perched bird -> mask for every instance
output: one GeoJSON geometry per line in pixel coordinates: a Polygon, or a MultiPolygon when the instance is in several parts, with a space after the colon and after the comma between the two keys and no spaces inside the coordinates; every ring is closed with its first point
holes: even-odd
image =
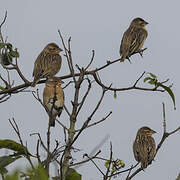
{"type": "Polygon", "coordinates": [[[147,22],[141,18],[136,18],[134,19],[133,19],[129,27],[124,33],[121,41],[120,50],[121,60],[119,60],[123,62],[126,58],[127,59],[130,61],[129,59],[131,55],[133,55],[135,53],[140,53],[142,57],[142,55],[140,51],[143,45],[145,40],[146,40],[148,33],[145,27],[148,23],[149,22],[147,22]]]}
{"type": "Polygon", "coordinates": [[[43,50],[39,55],[36,60],[34,64],[34,68],[33,72],[34,80],[32,84],[33,88],[36,85],[41,78],[50,78],[57,74],[59,71],[61,67],[62,59],[60,55],[59,54],[62,50],[62,49],[58,47],[59,46],[54,43],[49,43],[43,50]]]}
{"type": "Polygon", "coordinates": [[[156,153],[156,146],[154,138],[153,139],[152,134],[156,133],[157,132],[153,130],[148,127],[143,127],[139,129],[137,133],[136,138],[134,142],[133,147],[134,156],[136,160],[137,161],[141,163],[141,167],[144,169],[151,163],[154,158],[154,157],[156,153]]]}
{"type": "Polygon", "coordinates": [[[62,80],[58,77],[53,77],[46,80],[45,87],[43,93],[43,103],[49,116],[49,122],[50,126],[55,126],[55,120],[58,115],[58,118],[61,114],[64,106],[64,93],[62,87],[61,89],[62,80]]]}

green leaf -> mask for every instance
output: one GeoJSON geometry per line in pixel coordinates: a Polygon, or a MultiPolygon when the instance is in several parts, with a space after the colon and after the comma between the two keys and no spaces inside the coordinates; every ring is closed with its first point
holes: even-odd
{"type": "Polygon", "coordinates": [[[1,91],[5,90],[5,88],[1,86],[0,85],[0,90],[3,90],[1,91]]]}
{"type": "Polygon", "coordinates": [[[12,64],[12,57],[7,54],[3,54],[1,55],[2,61],[2,63],[7,66],[8,64],[9,66],[11,62],[12,64]]]}
{"type": "Polygon", "coordinates": [[[10,51],[9,54],[11,57],[18,58],[19,57],[19,53],[16,51],[10,51]]]}
{"type": "Polygon", "coordinates": [[[145,79],[144,77],[144,82],[149,81],[147,80],[152,80],[152,78],[150,77],[146,77],[145,79]]]}
{"type": "Polygon", "coordinates": [[[109,164],[109,160],[107,160],[104,165],[108,170],[109,164]]]}
{"type": "Polygon", "coordinates": [[[7,48],[11,51],[13,46],[12,45],[11,43],[6,43],[7,48]]]}
{"type": "Polygon", "coordinates": [[[0,174],[7,174],[8,172],[9,171],[5,168],[0,168],[0,174]]]}
{"type": "Polygon", "coordinates": [[[114,92],[114,99],[118,98],[117,97],[117,94],[115,90],[114,92]]]}
{"type": "Polygon", "coordinates": [[[19,180],[19,171],[16,171],[11,174],[12,175],[7,175],[5,178],[5,180],[19,180]]]}
{"type": "Polygon", "coordinates": [[[37,164],[39,165],[34,168],[36,169],[28,168],[27,168],[26,172],[21,172],[23,171],[19,172],[22,174],[20,175],[21,179],[25,180],[23,179],[30,180],[49,180],[47,173],[47,171],[41,166],[43,165],[37,164]]]}
{"type": "Polygon", "coordinates": [[[48,180],[49,179],[46,171],[40,164],[37,169],[37,173],[35,175],[34,180],[48,180]]]}
{"type": "Polygon", "coordinates": [[[154,79],[157,79],[157,76],[154,74],[149,72],[148,74],[154,79]]]}
{"type": "Polygon", "coordinates": [[[125,167],[125,164],[123,160],[118,160],[117,163],[118,166],[121,167],[125,167]]]}
{"type": "Polygon", "coordinates": [[[18,159],[22,157],[18,155],[19,156],[4,156],[0,157],[0,169],[3,169],[4,168],[18,159]]]}
{"type": "Polygon", "coordinates": [[[1,49],[6,45],[4,43],[0,43],[0,49],[1,49]]]}
{"type": "Polygon", "coordinates": [[[162,88],[166,91],[167,91],[171,98],[173,102],[174,108],[176,111],[175,97],[173,91],[168,87],[159,82],[158,81],[157,86],[163,87],[162,88]]]}
{"type": "Polygon", "coordinates": [[[178,176],[176,179],[176,180],[180,180],[180,172],[178,176]]]}
{"type": "Polygon", "coordinates": [[[155,79],[153,79],[148,82],[148,83],[152,85],[156,85],[155,84],[157,80],[155,79]]]}
{"type": "Polygon", "coordinates": [[[14,141],[9,139],[4,139],[6,140],[0,140],[0,149],[4,148],[7,149],[13,150],[18,152],[20,154],[24,154],[28,153],[30,156],[30,154],[27,149],[28,148],[24,147],[20,144],[14,141]]]}
{"type": "Polygon", "coordinates": [[[67,173],[66,180],[81,180],[81,174],[80,174],[75,170],[71,168],[70,167],[67,173]]]}

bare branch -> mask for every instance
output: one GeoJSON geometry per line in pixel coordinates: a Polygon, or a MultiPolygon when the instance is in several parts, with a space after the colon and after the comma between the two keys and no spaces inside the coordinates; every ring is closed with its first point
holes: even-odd
{"type": "Polygon", "coordinates": [[[37,135],[39,139],[42,146],[47,153],[48,151],[48,150],[43,141],[42,140],[42,139],[39,133],[31,133],[30,136],[32,136],[37,135]]]}
{"type": "Polygon", "coordinates": [[[64,89],[70,85],[70,84],[74,82],[75,81],[70,81],[61,89],[64,89]]]}
{"type": "Polygon", "coordinates": [[[12,122],[9,118],[9,122],[16,133],[22,146],[24,149],[26,159],[28,160],[33,170],[35,169],[33,164],[28,153],[27,149],[25,147],[27,146],[24,146],[20,133],[19,128],[14,118],[12,118],[12,122]]]}
{"type": "Polygon", "coordinates": [[[93,61],[94,60],[95,52],[96,51],[92,50],[92,55],[90,63],[83,69],[87,70],[89,68],[93,61]]]}
{"type": "Polygon", "coordinates": [[[8,100],[11,96],[11,95],[6,94],[0,97],[0,103],[2,103],[8,100]],[[4,98],[5,98],[5,99],[4,100],[4,98]]]}
{"type": "MultiPolygon", "coordinates": [[[[93,123],[87,126],[86,129],[90,127],[94,126],[106,120],[112,113],[112,111],[110,111],[107,116],[106,116],[102,119],[99,121],[93,123]]],[[[81,130],[82,129],[79,129],[75,130],[75,132],[77,132],[81,130]]]]}
{"type": "MultiPolygon", "coordinates": [[[[17,59],[16,57],[16,61],[15,59],[16,63],[16,65],[14,67],[18,74],[24,82],[26,84],[30,84],[30,83],[25,77],[22,73],[18,66],[17,59]]],[[[17,53],[17,48],[16,51],[17,53]]]]}
{"type": "Polygon", "coordinates": [[[108,179],[108,175],[110,171],[110,169],[112,162],[112,155],[113,153],[112,148],[112,144],[110,141],[110,157],[108,161],[108,165],[107,169],[106,174],[103,179],[106,180],[108,179]]]}
{"type": "Polygon", "coordinates": [[[93,72],[92,74],[96,82],[102,87],[108,90],[115,91],[124,91],[136,89],[136,90],[151,91],[155,91],[164,92],[164,90],[158,89],[156,87],[154,88],[147,88],[137,87],[136,85],[137,83],[140,79],[141,78],[143,77],[141,76],[145,74],[143,73],[138,80],[136,80],[135,84],[132,86],[125,88],[114,88],[108,87],[101,83],[101,80],[100,82],[96,74],[96,73],[93,72]]]}
{"type": "Polygon", "coordinates": [[[95,166],[103,176],[104,178],[105,175],[102,171],[93,160],[94,159],[90,158],[87,154],[83,155],[86,156],[95,166]]]}
{"type": "MultiPolygon", "coordinates": [[[[86,159],[86,160],[72,164],[71,163],[70,167],[74,166],[78,166],[87,162],[91,160],[91,159],[95,159],[97,156],[98,155],[102,152],[100,151],[98,151],[95,155],[91,157],[86,159]]],[[[86,156],[86,155],[85,154],[85,156],[86,156]]]]}
{"type": "Polygon", "coordinates": [[[106,90],[103,89],[103,91],[101,97],[94,110],[84,123],[83,125],[76,136],[74,138],[71,144],[72,147],[72,145],[77,139],[80,135],[85,128],[86,130],[86,128],[94,115],[98,109],[103,99],[104,95],[106,91],[106,90]]]}
{"type": "Polygon", "coordinates": [[[59,120],[56,119],[56,123],[57,121],[63,128],[64,129],[68,131],[70,130],[64,125],[63,126],[63,122],[62,124],[59,120]]]}
{"type": "Polygon", "coordinates": [[[77,111],[77,115],[78,115],[87,97],[90,91],[91,87],[91,83],[89,79],[87,79],[88,83],[88,88],[83,98],[82,97],[82,101],[79,103],[79,107],[77,111]]]}
{"type": "Polygon", "coordinates": [[[64,104],[64,108],[69,117],[71,116],[71,115],[66,106],[64,104]]]}
{"type": "Polygon", "coordinates": [[[66,60],[67,58],[68,65],[70,72],[71,78],[72,76],[75,83],[76,81],[74,73],[74,70],[72,60],[71,51],[70,44],[71,38],[69,38],[68,43],[68,49],[67,49],[65,44],[64,41],[63,37],[59,29],[58,31],[59,35],[62,42],[64,48],[65,54],[66,60]]]}
{"type": "Polygon", "coordinates": [[[144,76],[145,72],[145,70],[141,75],[136,81],[133,86],[136,87],[136,86],[140,79],[144,76]]]}
{"type": "Polygon", "coordinates": [[[2,27],[5,22],[7,18],[7,12],[6,10],[4,18],[1,24],[0,25],[0,41],[2,41],[4,43],[2,32],[2,27]]]}

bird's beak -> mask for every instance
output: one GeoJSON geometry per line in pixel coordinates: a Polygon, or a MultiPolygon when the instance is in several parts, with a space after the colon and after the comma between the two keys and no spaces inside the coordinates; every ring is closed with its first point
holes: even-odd
{"type": "Polygon", "coordinates": [[[144,23],[145,25],[150,24],[146,21],[144,21],[144,23]]]}
{"type": "Polygon", "coordinates": [[[151,131],[152,134],[158,133],[156,131],[152,130],[151,131]]]}
{"type": "Polygon", "coordinates": [[[65,82],[61,80],[61,84],[63,84],[65,82]]]}
{"type": "Polygon", "coordinates": [[[60,47],[59,50],[60,52],[63,51],[60,47]]]}

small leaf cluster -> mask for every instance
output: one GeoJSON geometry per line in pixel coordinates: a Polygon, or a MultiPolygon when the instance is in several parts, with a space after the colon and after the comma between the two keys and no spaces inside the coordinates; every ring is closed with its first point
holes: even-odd
{"type": "Polygon", "coordinates": [[[173,102],[174,108],[175,109],[176,109],[175,98],[173,91],[171,90],[171,86],[167,86],[163,84],[166,82],[160,82],[155,74],[151,73],[148,73],[149,76],[145,78],[144,77],[144,82],[147,82],[151,85],[155,86],[155,90],[156,89],[159,87],[163,88],[170,96],[173,102]]]}
{"type": "Polygon", "coordinates": [[[10,43],[5,43],[1,42],[0,45],[0,51],[1,63],[6,66],[10,65],[12,62],[14,57],[15,58],[19,58],[19,53],[16,48],[13,48],[13,45],[10,43]]]}
{"type": "Polygon", "coordinates": [[[112,174],[116,173],[119,169],[120,169],[126,166],[125,165],[125,164],[123,160],[117,159],[115,161],[113,157],[111,161],[109,160],[106,161],[104,165],[108,170],[109,166],[110,166],[111,175],[112,174]]]}

